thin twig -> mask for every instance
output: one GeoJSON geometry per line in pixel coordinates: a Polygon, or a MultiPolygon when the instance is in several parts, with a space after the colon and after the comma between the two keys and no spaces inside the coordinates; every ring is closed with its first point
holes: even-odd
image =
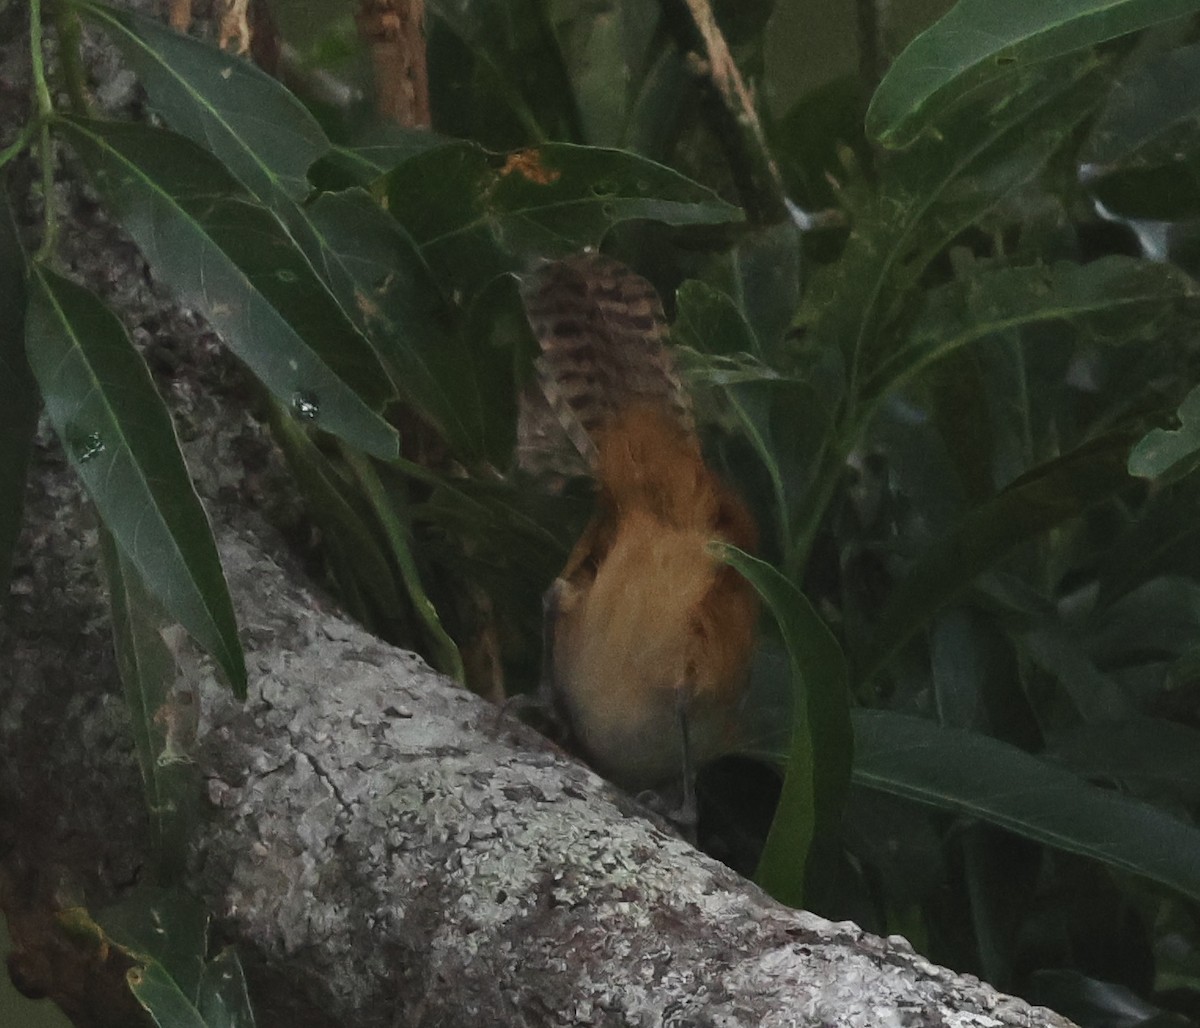
{"type": "Polygon", "coordinates": [[[789,218],[782,178],[771,154],[750,94],[716,22],[709,0],[661,0],[665,20],[685,56],[689,69],[704,84],[712,102],[714,128],[724,150],[743,206],[751,223],[759,225],[775,224],[789,218]]]}

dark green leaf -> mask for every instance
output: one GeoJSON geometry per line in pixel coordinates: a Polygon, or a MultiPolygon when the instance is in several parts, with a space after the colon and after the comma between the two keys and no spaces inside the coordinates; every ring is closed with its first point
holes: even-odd
{"type": "Polygon", "coordinates": [[[202,904],[182,891],[148,886],[140,886],[123,897],[120,903],[97,913],[95,921],[111,943],[143,965],[158,965],[169,978],[173,987],[190,1003],[194,1002],[202,979],[207,947],[208,915],[202,904]]]}
{"type": "MultiPolygon", "coordinates": [[[[401,600],[394,571],[378,538],[372,528],[369,513],[363,510],[347,480],[337,475],[333,464],[319,449],[306,430],[276,404],[271,404],[270,414],[272,431],[303,494],[308,515],[321,530],[326,541],[345,557],[345,571],[354,582],[338,580],[341,589],[349,596],[353,587],[382,611],[400,612],[401,600]]],[[[370,618],[368,610],[353,610],[365,624],[370,618]]]]}
{"type": "Polygon", "coordinates": [[[199,1013],[194,1004],[180,986],[160,964],[152,962],[143,966],[130,969],[126,975],[132,992],[160,1028],[214,1028],[199,1013]]]}
{"type": "Polygon", "coordinates": [[[673,225],[723,224],[741,220],[741,211],[719,199],[714,193],[665,167],[626,152],[552,143],[503,156],[490,154],[472,143],[463,142],[425,152],[402,165],[383,179],[388,209],[411,233],[440,280],[458,285],[469,297],[490,279],[507,272],[524,270],[533,258],[561,256],[598,244],[613,225],[633,219],[654,220],[673,225]]]}
{"type": "MultiPolygon", "coordinates": [[[[897,347],[905,346],[907,324],[915,315],[925,291],[927,268],[962,232],[981,221],[1004,200],[1033,181],[1098,99],[1101,77],[1093,61],[1053,68],[1027,78],[1009,103],[992,109],[968,104],[938,126],[939,132],[889,161],[877,192],[855,177],[844,193],[855,227],[838,262],[814,275],[797,319],[822,348],[837,348],[843,354],[854,403],[863,384],[897,347]]],[[[873,410],[869,405],[857,405],[860,423],[847,426],[855,442],[873,410]]]]}
{"type": "Polygon", "coordinates": [[[166,641],[171,621],[146,588],[134,567],[119,551],[110,532],[102,530],[101,537],[117,661],[129,712],[144,786],[161,882],[177,883],[183,874],[190,834],[198,809],[201,781],[194,750],[199,713],[199,698],[195,690],[178,689],[180,665],[166,641]]]}
{"type": "Polygon", "coordinates": [[[309,176],[317,187],[324,190],[335,191],[355,187],[366,187],[407,160],[425,151],[447,144],[451,140],[426,130],[408,129],[389,123],[380,127],[375,137],[348,145],[335,145],[329,154],[315,162],[309,176]]]}
{"type": "Polygon", "coordinates": [[[1081,162],[1105,170],[1126,164],[1130,158],[1150,151],[1151,156],[1165,157],[1175,152],[1182,141],[1194,140],[1194,120],[1200,112],[1200,43],[1162,53],[1151,53],[1120,78],[1104,108],[1098,116],[1080,153],[1081,162]]]}
{"type": "Polygon", "coordinates": [[[7,599],[12,556],[21,527],[26,476],[40,403],[36,385],[28,366],[24,348],[24,330],[27,266],[6,191],[0,187],[0,307],[3,323],[0,327],[0,610],[7,599]]]}
{"type": "Polygon", "coordinates": [[[215,159],[181,136],[142,125],[67,119],[59,123],[77,151],[83,156],[115,213],[154,269],[158,279],[173,287],[182,300],[200,309],[230,347],[292,412],[368,452],[388,459],[398,453],[397,435],[378,413],[392,394],[382,367],[275,217],[250,199],[215,159]]]}
{"type": "Polygon", "coordinates": [[[1183,480],[1155,491],[1141,510],[1136,521],[1112,541],[1099,560],[1100,602],[1107,605],[1159,575],[1183,575],[1200,578],[1200,519],[1195,516],[1200,507],[1200,474],[1193,473],[1183,480]]]}
{"type": "Polygon", "coordinates": [[[982,735],[940,727],[926,720],[878,710],[857,710],[852,715],[855,739],[854,783],[995,824],[1042,844],[1095,859],[1112,867],[1148,878],[1194,899],[1200,899],[1200,831],[1149,805],[1094,786],[1014,747],[982,735]]]}
{"type": "Polygon", "coordinates": [[[148,93],[152,105],[173,129],[210,151],[267,206],[274,206],[279,198],[301,199],[310,191],[306,175],[311,164],[329,151],[331,144],[304,105],[277,81],[249,61],[171,29],[152,18],[84,1],[78,8],[87,18],[103,26],[118,44],[148,93]]]}
{"type": "Polygon", "coordinates": [[[989,568],[1017,545],[1081,513],[1084,509],[1116,492],[1129,481],[1124,465],[1129,439],[1121,436],[1099,439],[1029,472],[987,503],[969,513],[955,530],[934,544],[893,591],[873,633],[873,649],[863,662],[861,680],[865,681],[886,662],[907,639],[929,622],[930,618],[981,573],[989,568]]]}
{"type": "Polygon", "coordinates": [[[1194,803],[1200,796],[1200,731],[1174,722],[1148,717],[1080,724],[1051,738],[1045,756],[1069,768],[1087,779],[1128,786],[1144,796],[1163,797],[1194,803]]]}
{"type": "Polygon", "coordinates": [[[198,1009],[201,1017],[208,1028],[254,1028],[255,1023],[249,1000],[243,970],[235,952],[232,948],[227,948],[206,964],[201,982],[198,1009]]]}
{"type": "Polygon", "coordinates": [[[467,461],[508,456],[497,451],[511,434],[509,411],[513,390],[499,387],[495,377],[496,353],[485,341],[457,330],[452,321],[452,313],[411,238],[361,190],[322,194],[307,211],[321,248],[318,269],[349,316],[372,345],[401,395],[436,426],[458,456],[467,461]]]}
{"type": "Polygon", "coordinates": [[[1150,431],[1133,447],[1128,460],[1129,474],[1147,478],[1179,479],[1200,466],[1200,385],[1190,392],[1179,407],[1178,416],[1180,423],[1178,429],[1172,430],[1157,428],[1150,431]]]}
{"type": "Polygon", "coordinates": [[[101,912],[96,918],[97,926],[109,942],[134,959],[135,965],[126,975],[132,992],[160,1028],[253,1028],[254,1023],[241,966],[232,950],[226,949],[210,961],[206,961],[208,917],[202,905],[182,892],[142,887],[125,898],[119,906],[101,912]]]}
{"type": "Polygon", "coordinates": [[[949,105],[971,89],[1011,74],[1016,67],[1060,57],[1110,39],[1195,12],[1200,8],[1200,0],[1064,0],[1050,5],[1039,0],[960,0],[945,16],[915,39],[894,61],[871,102],[867,117],[868,132],[886,146],[900,147],[909,143],[949,105]]]}
{"type": "Polygon", "coordinates": [[[545,3],[535,0],[429,0],[428,11],[437,24],[431,28],[429,54],[432,104],[436,123],[446,133],[478,139],[489,145],[507,146],[522,142],[548,139],[582,139],[573,91],[561,52],[547,19],[545,3]],[[447,30],[456,37],[457,47],[439,46],[439,30],[447,30]]]}
{"type": "Polygon", "coordinates": [[[209,526],[180,454],[171,420],[144,365],[116,317],[90,292],[38,265],[34,270],[26,329],[26,346],[30,365],[43,393],[49,418],[116,543],[164,607],[218,661],[238,696],[245,696],[246,674],[232,607],[209,526]]]}
{"type": "Polygon", "coordinates": [[[1187,276],[1167,264],[1120,256],[1110,256],[1082,265],[1064,261],[1048,266],[1003,268],[986,271],[930,291],[925,308],[905,341],[881,366],[865,387],[869,398],[896,387],[903,379],[936,360],[983,337],[1042,322],[1063,321],[1088,334],[1089,340],[1124,343],[1153,336],[1158,319],[1167,315],[1185,299],[1195,295],[1195,287],[1187,276]]]}
{"type": "Polygon", "coordinates": [[[1109,212],[1122,218],[1167,221],[1176,221],[1200,217],[1200,163],[1180,161],[1174,163],[1122,169],[1087,181],[1087,187],[1109,212]]]}
{"type": "Polygon", "coordinates": [[[838,644],[806,598],[788,580],[768,564],[726,545],[719,554],[753,584],[775,617],[790,658],[792,677],[797,696],[790,753],[780,800],[756,874],[757,881],[775,897],[797,907],[803,902],[811,847],[820,836],[828,837],[837,831],[848,786],[854,745],[850,721],[846,663],[838,644]]]}

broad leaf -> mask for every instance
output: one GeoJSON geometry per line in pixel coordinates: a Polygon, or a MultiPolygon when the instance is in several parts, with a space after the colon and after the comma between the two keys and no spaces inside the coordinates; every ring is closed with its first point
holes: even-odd
{"type": "Polygon", "coordinates": [[[365,451],[388,459],[398,453],[397,435],[378,413],[392,394],[382,367],[275,217],[251,199],[214,158],[183,137],[143,125],[66,119],[57,124],[84,159],[112,208],[155,271],[156,277],[173,288],[182,300],[200,310],[237,355],[295,415],[343,438],[365,451]]]}
{"type": "Polygon", "coordinates": [[[887,147],[906,146],[950,104],[970,90],[1012,74],[1016,67],[1045,61],[1200,10],[1200,0],[1059,0],[1055,4],[1036,0],[959,0],[946,15],[915,39],[892,64],[872,100],[867,116],[867,131],[887,147]]]}
{"type": "Polygon", "coordinates": [[[0,610],[4,607],[7,597],[13,550],[20,532],[27,470],[40,404],[37,389],[28,365],[24,349],[24,323],[26,303],[26,262],[6,192],[0,187],[0,308],[4,323],[0,327],[0,610]]]}
{"type": "Polygon", "coordinates": [[[88,926],[135,961],[127,976],[131,991],[160,1028],[253,1028],[254,1020],[246,991],[244,975],[234,952],[227,948],[208,961],[207,955],[208,914],[196,900],[181,892],[141,887],[122,900],[119,906],[100,912],[88,926]]]}
{"type": "Polygon", "coordinates": [[[803,903],[811,849],[816,839],[836,834],[848,785],[853,751],[846,664],[836,640],[806,598],[773,567],[734,548],[723,545],[719,554],[753,584],[777,620],[789,656],[796,697],[791,745],[782,792],[755,877],[774,897],[797,907],[803,903]]]}
{"type": "Polygon", "coordinates": [[[1200,506],[1200,474],[1194,472],[1183,480],[1155,490],[1141,509],[1137,519],[1112,541],[1098,561],[1101,604],[1110,604],[1157,576],[1189,576],[1200,579],[1200,519],[1196,516],[1200,506]]]}
{"type": "Polygon", "coordinates": [[[374,348],[400,394],[438,428],[458,456],[472,462],[486,457],[501,465],[511,449],[511,391],[499,384],[511,361],[485,340],[463,331],[453,323],[452,312],[410,236],[361,189],[321,195],[307,210],[320,250],[318,268],[342,306],[374,348]]]}
{"type": "Polygon", "coordinates": [[[1129,456],[1128,469],[1130,474],[1146,478],[1178,479],[1200,466],[1200,385],[1190,391],[1178,409],[1179,428],[1175,429],[1154,428],[1137,442],[1129,456]]]}
{"type": "Polygon", "coordinates": [[[1194,803],[1200,796],[1200,731],[1178,723],[1150,717],[1136,717],[1122,720],[1085,723],[1052,737],[1044,756],[1069,768],[1084,778],[1130,787],[1140,794],[1194,803]]]}
{"type": "Polygon", "coordinates": [[[1200,830],[1149,805],[1092,785],[1017,748],[983,735],[940,727],[928,720],[880,710],[854,711],[855,758],[854,783],[991,823],[1043,844],[1096,859],[1108,865],[1155,881],[1194,899],[1200,899],[1200,830]]]}
{"type": "Polygon", "coordinates": [[[1164,53],[1153,52],[1144,56],[1131,72],[1122,76],[1079,155],[1087,185],[1110,212],[1129,218],[1176,220],[1200,216],[1200,156],[1195,139],[1194,122],[1200,111],[1200,45],[1193,44],[1164,53]]]}
{"type": "Polygon", "coordinates": [[[194,749],[199,713],[199,697],[196,690],[179,688],[180,667],[172,647],[168,645],[170,619],[149,593],[136,570],[115,545],[111,532],[102,531],[101,536],[116,656],[132,726],[151,824],[160,882],[180,882],[184,871],[186,849],[198,810],[201,782],[194,749]]]}
{"type": "Polygon", "coordinates": [[[656,220],[672,225],[713,225],[739,221],[742,213],[706,189],[668,168],[626,152],[552,143],[504,155],[493,155],[474,144],[463,142],[428,151],[406,162],[383,179],[387,208],[411,233],[440,280],[457,285],[472,297],[488,280],[510,271],[523,271],[533,258],[562,256],[599,243],[613,225],[633,219],[656,220]]]}
{"type": "Polygon", "coordinates": [[[571,84],[562,54],[547,19],[545,3],[537,0],[431,0],[426,4],[432,21],[429,41],[431,103],[438,126],[448,134],[473,138],[500,147],[550,138],[582,140],[571,84]]]}
{"type": "Polygon", "coordinates": [[[862,665],[861,681],[869,679],[910,636],[927,624],[933,614],[1020,543],[1079,514],[1089,506],[1115,493],[1129,481],[1124,464],[1129,440],[1122,436],[1096,440],[1027,473],[991,500],[969,513],[954,531],[936,542],[918,561],[892,593],[873,633],[873,647],[862,665]]]}
{"type": "Polygon", "coordinates": [[[1094,340],[1124,343],[1153,336],[1160,319],[1170,314],[1182,300],[1196,295],[1190,278],[1168,265],[1120,256],[1110,256],[1082,265],[1064,261],[1049,266],[1009,267],[986,271],[930,291],[925,307],[902,346],[889,356],[867,383],[865,393],[870,398],[892,389],[924,366],[978,339],[1041,322],[1064,321],[1094,340]]]}
{"type": "MultiPolygon", "coordinates": [[[[1032,183],[1096,102],[1100,81],[1096,66],[1089,61],[1028,76],[1011,103],[995,110],[966,106],[939,125],[939,133],[888,162],[878,191],[868,189],[860,179],[853,179],[845,194],[855,226],[839,261],[814,276],[797,320],[823,348],[838,348],[844,356],[854,404],[864,383],[876,377],[876,368],[907,342],[907,323],[917,315],[927,268],[961,232],[980,222],[1006,198],[1032,183]]],[[[872,410],[863,406],[861,423],[851,427],[856,440],[872,410]]]]}
{"type": "Polygon", "coordinates": [[[166,610],[216,659],[239,697],[245,696],[246,674],[231,603],[208,522],[182,460],[171,419],[143,363],[116,317],[90,292],[39,265],[34,270],[26,329],[27,356],[43,395],[50,420],[115,542],[166,610]]]}
{"type": "Polygon", "coordinates": [[[252,193],[270,207],[282,196],[298,201],[310,191],[306,175],[311,164],[330,150],[331,145],[313,116],[283,85],[249,61],[171,29],[155,19],[96,3],[84,2],[77,5],[86,18],[104,27],[121,49],[146,90],[153,107],[174,130],[212,152],[252,193]]]}

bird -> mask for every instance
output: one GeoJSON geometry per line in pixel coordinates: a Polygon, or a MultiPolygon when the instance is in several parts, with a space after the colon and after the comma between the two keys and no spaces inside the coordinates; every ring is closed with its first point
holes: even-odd
{"type": "Polygon", "coordinates": [[[718,556],[713,544],[729,544],[753,553],[758,531],[749,507],[705,462],[689,396],[676,368],[661,300],[650,282],[613,258],[586,251],[546,263],[524,278],[521,289],[525,313],[541,351],[534,364],[542,392],[566,433],[585,460],[596,487],[596,510],[544,598],[543,691],[583,757],[602,775],[630,792],[652,790],[683,778],[682,818],[694,818],[694,776],[699,765],[731,748],[754,645],[760,603],[752,586],[718,556]]]}

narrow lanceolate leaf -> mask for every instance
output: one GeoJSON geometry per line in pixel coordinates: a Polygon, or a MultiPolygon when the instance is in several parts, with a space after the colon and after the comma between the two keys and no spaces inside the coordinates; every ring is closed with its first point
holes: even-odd
{"type": "Polygon", "coordinates": [[[856,746],[853,778],[856,784],[982,820],[1057,849],[1080,854],[1162,884],[1192,898],[1200,900],[1200,830],[1154,807],[1087,783],[1072,774],[998,740],[965,731],[942,728],[924,719],[878,710],[858,710],[853,715],[856,746]]]}
{"type": "Polygon", "coordinates": [[[506,435],[496,423],[495,406],[506,391],[498,387],[491,370],[497,352],[485,340],[466,339],[456,331],[449,308],[412,238],[361,189],[352,189],[337,193],[324,193],[305,209],[316,248],[314,264],[343,308],[371,344],[402,396],[438,428],[458,457],[470,461],[489,453],[489,441],[506,435]]]}
{"type": "Polygon", "coordinates": [[[190,833],[198,807],[200,791],[199,769],[193,753],[199,707],[195,691],[177,687],[181,681],[175,655],[163,635],[172,631],[171,618],[152,597],[129,559],[124,557],[107,530],[101,536],[117,661],[128,707],[142,776],[161,882],[176,882],[182,876],[190,833]]]}
{"type": "Polygon", "coordinates": [[[0,609],[4,606],[7,596],[13,549],[20,531],[26,475],[40,405],[37,390],[25,357],[23,329],[26,303],[26,262],[6,192],[0,187],[0,322],[0,474],[0,609]]]}
{"type": "Polygon", "coordinates": [[[753,584],[777,620],[789,656],[796,697],[792,741],[783,788],[756,874],[757,881],[776,898],[798,907],[803,901],[809,855],[815,838],[837,832],[850,775],[854,744],[850,718],[847,668],[839,645],[806,598],[785,577],[768,564],[731,547],[721,547],[721,556],[753,584]]]}
{"type": "Polygon", "coordinates": [[[628,152],[555,143],[502,155],[491,154],[472,143],[461,142],[425,152],[405,162],[382,180],[387,206],[415,239],[440,280],[454,283],[473,295],[488,280],[506,272],[523,270],[531,256],[559,257],[598,243],[614,224],[633,219],[656,220],[672,225],[724,224],[741,220],[743,213],[708,189],[663,166],[628,152]]]}
{"type": "Polygon", "coordinates": [[[379,361],[314,272],[312,266],[271,212],[254,201],[216,159],[180,135],[138,124],[65,119],[57,125],[84,160],[117,217],[142,250],[160,280],[172,287],[183,301],[199,309],[237,355],[295,415],[337,435],[363,451],[388,459],[399,453],[397,435],[378,413],[393,393],[379,361]]]}
{"type": "Polygon", "coordinates": [[[132,993],[161,1028],[253,1028],[254,1020],[247,997],[243,972],[234,952],[228,949],[207,960],[208,915],[196,900],[181,891],[142,886],[124,898],[118,906],[101,911],[93,920],[76,911],[76,927],[97,936],[132,959],[135,965],[126,974],[132,993]]]}
{"type": "Polygon", "coordinates": [[[970,512],[954,530],[934,544],[893,591],[874,631],[874,646],[862,665],[863,682],[880,669],[909,637],[929,623],[930,617],[977,577],[1019,544],[1079,514],[1091,505],[1111,495],[1130,481],[1124,466],[1130,440],[1125,435],[1101,438],[1027,473],[987,503],[970,512]]]}
{"type": "Polygon", "coordinates": [[[960,0],[946,15],[918,37],[895,60],[875,94],[867,115],[867,131],[886,146],[904,147],[946,107],[975,86],[1012,73],[1015,65],[1030,65],[1077,51],[1101,42],[1200,10],[1200,0],[1059,0],[1053,4],[1039,0],[960,0]]]}
{"type": "Polygon", "coordinates": [[[239,697],[245,694],[246,674],[232,607],[209,525],[182,460],[169,414],[155,390],[150,375],[115,316],[92,293],[40,266],[34,268],[26,330],[28,360],[43,394],[49,418],[117,545],[164,607],[219,663],[239,697]]]}
{"type": "Polygon", "coordinates": [[[212,152],[263,202],[273,207],[278,197],[301,199],[311,190],[306,177],[310,164],[330,151],[331,145],[317,122],[300,101],[281,84],[252,63],[167,27],[157,20],[95,3],[80,3],[79,10],[89,20],[102,26],[119,46],[143,85],[156,112],[176,131],[212,152]]]}
{"type": "Polygon", "coordinates": [[[989,335],[1048,321],[1065,322],[1095,340],[1123,343],[1153,336],[1160,319],[1177,309],[1180,302],[1195,295],[1195,287],[1187,276],[1167,264],[1120,256],[1109,256],[1084,265],[1063,261],[1049,266],[1013,267],[985,271],[930,291],[926,305],[903,345],[893,352],[868,381],[865,394],[871,398],[891,389],[929,363],[989,335]]]}
{"type": "Polygon", "coordinates": [[[1129,473],[1140,477],[1174,479],[1179,478],[1200,466],[1200,385],[1190,391],[1178,409],[1179,427],[1172,430],[1157,428],[1150,431],[1136,445],[1129,456],[1128,467],[1129,473]]]}

